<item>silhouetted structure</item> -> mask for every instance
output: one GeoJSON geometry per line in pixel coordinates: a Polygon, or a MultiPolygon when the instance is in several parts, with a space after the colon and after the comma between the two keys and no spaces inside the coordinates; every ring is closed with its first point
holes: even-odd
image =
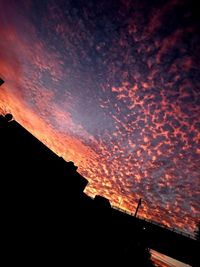
{"type": "Polygon", "coordinates": [[[195,236],[196,240],[200,242],[200,220],[197,224],[197,228],[195,232],[195,236]]]}
{"type": "Polygon", "coordinates": [[[2,209],[1,213],[3,234],[3,249],[2,253],[6,258],[7,264],[18,263],[22,266],[41,264],[58,266],[62,265],[73,266],[79,266],[80,261],[84,264],[91,266],[113,264],[121,264],[126,267],[131,261],[132,266],[152,267],[149,257],[149,247],[197,267],[197,243],[193,240],[163,228],[111,208],[109,201],[101,196],[96,196],[94,200],[87,196],[83,191],[89,182],[77,172],[77,167],[71,162],[67,162],[62,158],[56,155],[14,120],[11,115],[0,116],[0,157],[1,193],[2,209]]]}
{"type": "Polygon", "coordinates": [[[141,197],[138,202],[138,204],[134,215],[136,218],[138,210],[142,203],[141,199],[142,201],[141,197]]]}
{"type": "Polygon", "coordinates": [[[0,77],[0,87],[4,82],[0,77]]]}

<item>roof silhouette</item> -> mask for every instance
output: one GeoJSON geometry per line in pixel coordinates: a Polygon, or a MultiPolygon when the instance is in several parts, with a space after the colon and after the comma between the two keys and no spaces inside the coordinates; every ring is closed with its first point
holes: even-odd
{"type": "Polygon", "coordinates": [[[83,192],[89,182],[77,172],[78,168],[71,162],[66,162],[63,158],[58,156],[38,140],[13,119],[11,113],[0,117],[0,145],[1,151],[0,160],[1,186],[3,229],[4,254],[9,262],[18,262],[22,265],[39,264],[53,264],[58,266],[64,264],[71,266],[79,265],[79,263],[94,266],[101,264],[122,264],[126,267],[131,260],[133,266],[153,266],[150,260],[148,248],[158,249],[161,253],[167,252],[172,256],[194,266],[198,266],[197,247],[197,241],[193,240],[130,215],[121,212],[111,207],[109,200],[101,196],[96,196],[93,200],[83,192]],[[192,252],[188,252],[188,248],[192,248],[192,252]],[[177,250],[172,247],[173,243],[177,250]]]}

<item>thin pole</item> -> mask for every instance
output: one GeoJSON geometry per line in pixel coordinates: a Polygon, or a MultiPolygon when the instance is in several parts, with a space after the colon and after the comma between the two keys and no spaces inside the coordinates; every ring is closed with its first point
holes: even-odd
{"type": "Polygon", "coordinates": [[[142,203],[142,198],[140,198],[138,202],[137,208],[136,209],[134,217],[135,216],[136,217],[139,207],[142,203]]]}

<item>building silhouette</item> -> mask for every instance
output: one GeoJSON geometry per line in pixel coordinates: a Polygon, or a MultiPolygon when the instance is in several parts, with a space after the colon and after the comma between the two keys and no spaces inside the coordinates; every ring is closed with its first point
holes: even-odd
{"type": "Polygon", "coordinates": [[[197,251],[198,243],[194,240],[145,221],[112,208],[108,200],[100,195],[92,199],[83,192],[89,182],[77,172],[77,167],[72,162],[68,162],[55,154],[13,119],[11,114],[0,116],[0,157],[1,205],[3,252],[7,265],[15,263],[22,265],[47,264],[73,266],[87,265],[92,266],[118,264],[146,267],[144,266],[153,266],[149,259],[150,255],[148,248],[152,248],[162,253],[166,253],[193,266],[198,266],[198,260],[197,251]]]}

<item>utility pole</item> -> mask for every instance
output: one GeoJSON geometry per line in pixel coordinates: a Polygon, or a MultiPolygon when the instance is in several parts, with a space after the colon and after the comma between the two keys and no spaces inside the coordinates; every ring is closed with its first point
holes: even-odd
{"type": "Polygon", "coordinates": [[[0,77],[0,87],[4,82],[0,77]]]}
{"type": "Polygon", "coordinates": [[[136,209],[134,217],[135,216],[136,217],[139,207],[140,205],[141,207],[142,202],[142,198],[140,198],[138,202],[137,208],[136,209]]]}

